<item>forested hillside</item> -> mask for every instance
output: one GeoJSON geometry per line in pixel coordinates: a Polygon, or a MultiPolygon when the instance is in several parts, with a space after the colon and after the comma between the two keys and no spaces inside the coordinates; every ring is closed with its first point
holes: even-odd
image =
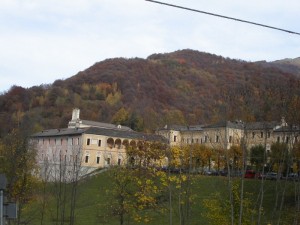
{"type": "Polygon", "coordinates": [[[15,86],[0,96],[0,130],[2,136],[15,127],[23,127],[32,132],[48,128],[66,127],[71,117],[72,108],[77,107],[81,109],[81,119],[118,123],[129,126],[138,131],[150,132],[167,124],[202,124],[227,119],[239,119],[247,121],[259,120],[280,120],[281,116],[286,116],[287,120],[295,120],[300,121],[295,112],[299,111],[300,99],[299,75],[296,70],[284,70],[271,63],[257,63],[231,59],[191,50],[182,50],[171,53],[163,54],[153,54],[146,59],[134,58],[130,59],[120,58],[108,59],[97,63],[85,70],[65,80],[57,80],[53,84],[37,86],[27,89],[15,86]]]}

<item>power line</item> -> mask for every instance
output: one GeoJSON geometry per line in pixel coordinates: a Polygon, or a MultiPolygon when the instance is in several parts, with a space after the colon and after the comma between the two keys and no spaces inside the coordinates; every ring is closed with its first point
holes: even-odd
{"type": "Polygon", "coordinates": [[[290,33],[291,34],[300,35],[300,33],[284,29],[271,26],[258,23],[245,20],[235,18],[231,17],[225,16],[218,14],[208,12],[194,9],[181,6],[171,4],[157,1],[151,0],[144,0],[146,1],[159,4],[168,6],[182,9],[195,12],[204,14],[213,16],[222,18],[236,21],[250,24],[263,27],[266,28],[277,30],[284,32],[290,33]]]}

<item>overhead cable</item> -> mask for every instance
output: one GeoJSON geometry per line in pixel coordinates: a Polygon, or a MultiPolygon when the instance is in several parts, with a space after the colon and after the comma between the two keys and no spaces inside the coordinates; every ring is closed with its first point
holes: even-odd
{"type": "Polygon", "coordinates": [[[300,35],[300,33],[284,29],[271,26],[258,23],[245,20],[239,19],[232,17],[225,16],[218,14],[208,12],[194,9],[181,6],[177,5],[175,5],[158,1],[150,0],[144,0],[146,1],[159,4],[168,6],[182,9],[195,12],[209,15],[222,18],[236,21],[250,24],[263,27],[266,28],[277,30],[284,32],[290,33],[291,34],[300,35]]]}

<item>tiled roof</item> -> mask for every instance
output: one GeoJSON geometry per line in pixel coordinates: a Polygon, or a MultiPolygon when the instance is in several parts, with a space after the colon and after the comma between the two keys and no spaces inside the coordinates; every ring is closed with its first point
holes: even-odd
{"type": "Polygon", "coordinates": [[[87,128],[75,128],[55,129],[45,130],[35,134],[31,136],[34,137],[49,137],[68,136],[85,134],[89,134],[102,135],[117,138],[123,138],[134,139],[150,141],[156,141],[167,142],[167,140],[161,136],[160,135],[146,134],[133,131],[128,131],[120,129],[113,129],[94,127],[89,127],[87,128]]]}
{"type": "Polygon", "coordinates": [[[243,129],[244,125],[245,124],[239,121],[234,122],[228,121],[222,121],[217,123],[204,126],[203,125],[203,129],[210,128],[219,128],[224,127],[224,128],[226,127],[238,129],[243,129]]]}
{"type": "Polygon", "coordinates": [[[48,137],[59,136],[63,136],[76,135],[81,134],[85,132],[86,128],[64,128],[62,129],[54,129],[44,130],[35,134],[31,136],[34,137],[48,137]]]}
{"type": "Polygon", "coordinates": [[[104,128],[111,129],[116,129],[120,130],[121,128],[121,130],[132,131],[132,129],[126,126],[124,126],[106,123],[93,121],[84,120],[80,120],[82,121],[82,124],[88,125],[94,127],[104,128]]]}
{"type": "Polygon", "coordinates": [[[173,125],[169,125],[159,130],[166,130],[187,131],[201,131],[205,129],[220,128],[225,128],[225,127],[229,128],[240,129],[257,130],[274,129],[280,125],[280,123],[275,121],[267,122],[251,122],[245,123],[241,121],[222,121],[217,123],[206,125],[197,125],[189,126],[173,125]]]}
{"type": "Polygon", "coordinates": [[[188,126],[184,125],[166,125],[165,127],[160,129],[161,130],[169,130],[184,131],[202,131],[203,129],[202,130],[203,125],[192,125],[188,126]]]}
{"type": "Polygon", "coordinates": [[[277,125],[278,127],[279,123],[275,121],[271,121],[273,122],[252,122],[246,123],[245,128],[249,130],[257,130],[274,129],[277,125]]]}
{"type": "Polygon", "coordinates": [[[274,132],[300,132],[300,127],[298,126],[292,126],[294,127],[288,126],[281,126],[276,129],[274,129],[274,132]]]}
{"type": "Polygon", "coordinates": [[[91,127],[87,129],[85,133],[88,134],[92,134],[108,136],[112,137],[121,138],[135,139],[151,141],[165,141],[163,137],[159,135],[147,134],[142,133],[133,131],[128,131],[113,129],[103,129],[95,127],[91,127]]]}

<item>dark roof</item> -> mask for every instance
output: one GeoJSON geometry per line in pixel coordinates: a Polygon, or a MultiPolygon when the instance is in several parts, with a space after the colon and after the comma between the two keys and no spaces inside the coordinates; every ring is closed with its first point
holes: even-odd
{"type": "Polygon", "coordinates": [[[65,136],[76,135],[84,133],[87,128],[65,128],[61,129],[54,129],[44,130],[40,132],[33,134],[32,137],[46,137],[61,136],[65,136]]]}
{"type": "Polygon", "coordinates": [[[69,122],[69,126],[71,126],[75,127],[77,123],[81,124],[88,127],[96,127],[108,129],[119,129],[128,131],[132,131],[132,129],[126,126],[117,125],[108,123],[99,122],[95,121],[84,120],[80,120],[74,121],[76,120],[69,122]]]}
{"type": "Polygon", "coordinates": [[[154,141],[167,142],[167,140],[163,137],[159,135],[150,134],[146,134],[133,131],[128,131],[120,129],[113,129],[94,127],[90,127],[86,128],[73,128],[55,129],[45,130],[32,135],[32,137],[52,137],[65,136],[80,135],[84,133],[87,134],[91,134],[108,136],[118,138],[116,137],[123,138],[134,139],[150,141],[154,141]]]}
{"type": "Polygon", "coordinates": [[[188,126],[184,125],[166,125],[165,127],[160,129],[161,130],[169,130],[184,131],[202,131],[203,129],[202,130],[203,125],[192,125],[188,126]]]}
{"type": "Polygon", "coordinates": [[[276,129],[274,129],[274,132],[300,132],[300,127],[298,126],[281,126],[276,129]]]}
{"type": "Polygon", "coordinates": [[[250,122],[245,124],[245,128],[249,130],[260,130],[269,129],[273,129],[280,124],[278,123],[280,122],[272,121],[270,122],[250,122]]]}
{"type": "Polygon", "coordinates": [[[222,121],[217,123],[204,126],[203,125],[203,129],[210,128],[219,128],[224,127],[224,128],[226,127],[238,129],[243,129],[244,125],[244,123],[240,121],[230,122],[232,121],[222,121]]]}
{"type": "Polygon", "coordinates": [[[83,125],[89,125],[93,127],[105,128],[110,129],[116,129],[121,130],[132,131],[132,129],[126,126],[117,125],[113,124],[106,123],[93,121],[85,120],[81,120],[83,125]]]}
{"type": "Polygon", "coordinates": [[[113,129],[103,129],[96,127],[91,127],[87,129],[85,133],[88,134],[104,135],[107,136],[123,138],[134,139],[144,140],[151,141],[161,141],[163,142],[167,140],[160,135],[148,134],[132,131],[128,131],[113,129]]]}

